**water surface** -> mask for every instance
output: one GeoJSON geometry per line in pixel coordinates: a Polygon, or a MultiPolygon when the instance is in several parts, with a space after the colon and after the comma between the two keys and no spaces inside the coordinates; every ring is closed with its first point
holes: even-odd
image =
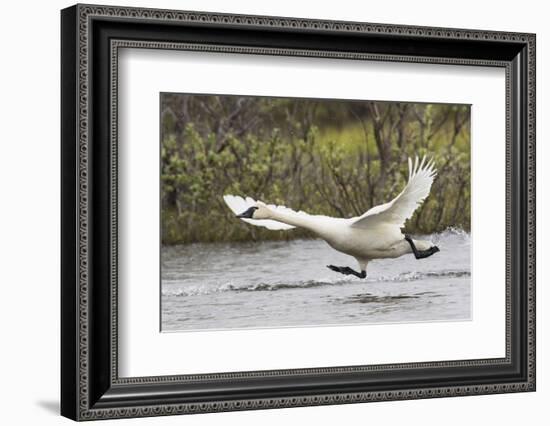
{"type": "Polygon", "coordinates": [[[470,320],[471,313],[470,235],[461,231],[453,230],[419,238],[432,240],[442,251],[426,259],[416,260],[412,254],[395,259],[369,262],[366,280],[342,275],[325,268],[329,264],[358,268],[355,259],[333,250],[323,240],[296,240],[288,242],[206,243],[162,247],[161,331],[282,327],[458,320],[470,320]]]}

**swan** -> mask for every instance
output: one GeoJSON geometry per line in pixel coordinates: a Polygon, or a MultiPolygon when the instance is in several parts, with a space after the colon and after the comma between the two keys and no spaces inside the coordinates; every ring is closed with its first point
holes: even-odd
{"type": "Polygon", "coordinates": [[[367,278],[367,265],[371,260],[378,259],[396,258],[411,253],[418,259],[427,258],[440,250],[429,241],[415,240],[401,231],[405,223],[428,196],[434,179],[437,173],[433,161],[427,161],[425,156],[421,161],[416,157],[413,164],[412,158],[408,158],[408,181],[403,191],[391,201],[371,208],[361,216],[349,218],[340,218],[309,214],[302,211],[295,211],[286,207],[269,204],[246,197],[225,194],[222,199],[236,216],[248,224],[264,227],[271,230],[288,230],[298,227],[306,229],[327,242],[332,248],[355,258],[359,266],[359,272],[348,266],[326,265],[330,269],[345,275],[353,275],[360,278],[367,278]]]}

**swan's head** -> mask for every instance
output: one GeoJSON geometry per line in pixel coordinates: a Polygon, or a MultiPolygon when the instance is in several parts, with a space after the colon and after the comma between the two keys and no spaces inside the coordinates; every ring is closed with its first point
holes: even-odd
{"type": "Polygon", "coordinates": [[[265,204],[261,202],[257,202],[256,204],[237,216],[238,218],[253,219],[270,219],[270,211],[265,204]]]}

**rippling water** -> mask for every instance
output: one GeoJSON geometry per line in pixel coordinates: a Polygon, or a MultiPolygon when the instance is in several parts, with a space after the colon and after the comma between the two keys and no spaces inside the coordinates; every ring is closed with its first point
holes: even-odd
{"type": "Polygon", "coordinates": [[[442,251],[426,259],[416,260],[412,254],[396,259],[369,262],[366,279],[346,276],[330,271],[325,265],[332,264],[357,268],[355,259],[334,251],[323,240],[296,240],[289,242],[212,243],[162,247],[162,295],[161,318],[163,331],[276,327],[456,320],[470,320],[471,314],[470,235],[461,231],[452,230],[422,238],[431,239],[442,251]]]}

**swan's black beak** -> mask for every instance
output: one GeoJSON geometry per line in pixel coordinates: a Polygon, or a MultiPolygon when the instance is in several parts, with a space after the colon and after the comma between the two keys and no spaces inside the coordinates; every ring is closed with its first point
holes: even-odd
{"type": "Polygon", "coordinates": [[[238,218],[245,218],[252,219],[254,211],[258,209],[258,207],[251,207],[244,212],[236,216],[238,218]]]}

